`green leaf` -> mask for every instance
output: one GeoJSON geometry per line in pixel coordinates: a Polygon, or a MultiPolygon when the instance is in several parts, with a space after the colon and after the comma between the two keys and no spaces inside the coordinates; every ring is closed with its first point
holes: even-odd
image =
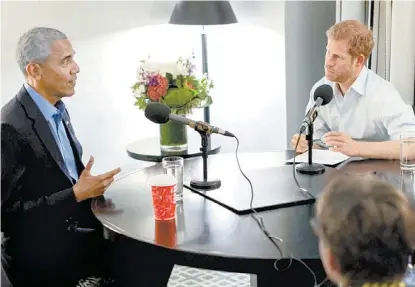
{"type": "Polygon", "coordinates": [[[164,103],[170,107],[175,108],[177,108],[185,105],[192,100],[196,96],[192,90],[191,89],[181,88],[172,88],[168,90],[167,94],[164,98],[164,103]]]}
{"type": "Polygon", "coordinates": [[[205,99],[201,101],[201,105],[198,107],[203,108],[209,106],[213,103],[212,97],[211,96],[207,96],[206,98],[205,96],[205,99]]]}
{"type": "Polygon", "coordinates": [[[199,90],[200,85],[198,80],[194,79],[193,78],[190,82],[195,90],[199,90]]]}
{"type": "Polygon", "coordinates": [[[183,106],[177,109],[177,114],[184,114],[182,115],[188,114],[192,114],[192,110],[195,108],[199,108],[201,105],[201,101],[199,98],[195,98],[190,101],[190,102],[183,106]]]}
{"type": "Polygon", "coordinates": [[[175,81],[175,85],[179,88],[183,88],[183,76],[179,75],[178,75],[175,81]]]}
{"type": "Polygon", "coordinates": [[[132,86],[131,87],[132,90],[134,91],[139,88],[140,84],[138,82],[136,83],[132,86]]]}
{"type": "Polygon", "coordinates": [[[145,97],[136,97],[135,107],[136,105],[139,109],[143,110],[145,109],[147,105],[147,101],[145,97]]]}
{"type": "Polygon", "coordinates": [[[166,77],[168,80],[169,84],[172,84],[173,82],[173,77],[171,73],[166,73],[166,77]]]}

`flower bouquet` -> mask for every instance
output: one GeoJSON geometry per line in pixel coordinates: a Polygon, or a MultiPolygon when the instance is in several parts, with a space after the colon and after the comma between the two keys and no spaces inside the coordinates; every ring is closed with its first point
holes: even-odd
{"type": "MultiPolygon", "coordinates": [[[[195,66],[192,62],[194,57],[186,59],[179,58],[177,62],[169,63],[162,63],[146,60],[141,61],[137,76],[137,82],[131,87],[136,100],[135,104],[139,109],[144,110],[149,102],[159,102],[165,104],[171,109],[171,113],[182,115],[191,114],[193,108],[203,108],[212,104],[212,99],[209,93],[214,87],[213,83],[206,74],[198,77],[195,72],[195,66]]],[[[185,125],[170,121],[165,124],[160,125],[160,143],[162,151],[180,151],[187,150],[187,130],[185,125]]]]}

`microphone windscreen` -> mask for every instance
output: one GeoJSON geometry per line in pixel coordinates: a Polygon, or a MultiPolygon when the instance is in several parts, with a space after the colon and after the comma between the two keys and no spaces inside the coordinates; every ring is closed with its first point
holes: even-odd
{"type": "Polygon", "coordinates": [[[316,89],[314,92],[314,101],[316,101],[320,96],[323,100],[322,105],[323,106],[327,104],[332,100],[333,96],[333,90],[331,86],[327,84],[324,84],[320,86],[316,88],[316,89]]]}
{"type": "Polygon", "coordinates": [[[163,124],[168,122],[169,120],[169,116],[171,112],[169,107],[161,103],[155,102],[151,102],[146,106],[145,111],[145,117],[151,121],[158,124],[163,124]]]}

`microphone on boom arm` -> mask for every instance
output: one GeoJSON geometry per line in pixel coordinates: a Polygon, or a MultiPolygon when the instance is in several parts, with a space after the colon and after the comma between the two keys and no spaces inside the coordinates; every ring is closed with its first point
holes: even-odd
{"type": "Polygon", "coordinates": [[[234,134],[211,125],[205,122],[192,120],[180,115],[172,114],[170,108],[162,103],[153,102],[148,104],[145,110],[145,117],[151,121],[158,124],[164,124],[171,120],[189,126],[198,132],[201,137],[202,147],[201,147],[203,162],[203,178],[199,179],[191,179],[190,186],[199,190],[205,190],[218,189],[221,185],[221,180],[217,179],[208,179],[207,156],[208,158],[208,134],[214,133],[229,137],[233,137],[238,140],[234,134]]]}
{"type": "Polygon", "coordinates": [[[145,114],[146,118],[153,122],[158,124],[162,124],[166,123],[170,120],[184,124],[189,126],[197,131],[202,132],[208,134],[216,133],[221,135],[231,137],[236,137],[231,133],[211,125],[205,122],[192,120],[180,115],[172,114],[169,107],[161,103],[154,102],[148,104],[145,110],[145,114]]]}

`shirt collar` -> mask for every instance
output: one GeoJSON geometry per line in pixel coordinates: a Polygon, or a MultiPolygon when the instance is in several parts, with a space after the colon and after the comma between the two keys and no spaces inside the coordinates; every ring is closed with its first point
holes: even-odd
{"type": "MultiPolygon", "coordinates": [[[[366,87],[366,81],[368,74],[368,70],[366,66],[364,66],[356,79],[352,85],[350,89],[352,89],[358,93],[359,95],[364,96],[366,87]]],[[[341,95],[338,85],[336,82],[331,82],[331,85],[333,89],[334,94],[337,95],[341,95]]]]}
{"type": "Polygon", "coordinates": [[[65,109],[65,107],[64,103],[60,100],[57,102],[55,106],[53,105],[37,92],[28,84],[24,82],[24,86],[29,95],[33,100],[36,104],[42,113],[44,117],[48,120],[53,119],[54,114],[56,114],[59,112],[63,113],[65,109]]]}
{"type": "Polygon", "coordinates": [[[366,66],[364,66],[361,71],[359,75],[353,84],[352,87],[359,95],[364,96],[366,87],[366,81],[368,74],[368,70],[366,66]]]}

